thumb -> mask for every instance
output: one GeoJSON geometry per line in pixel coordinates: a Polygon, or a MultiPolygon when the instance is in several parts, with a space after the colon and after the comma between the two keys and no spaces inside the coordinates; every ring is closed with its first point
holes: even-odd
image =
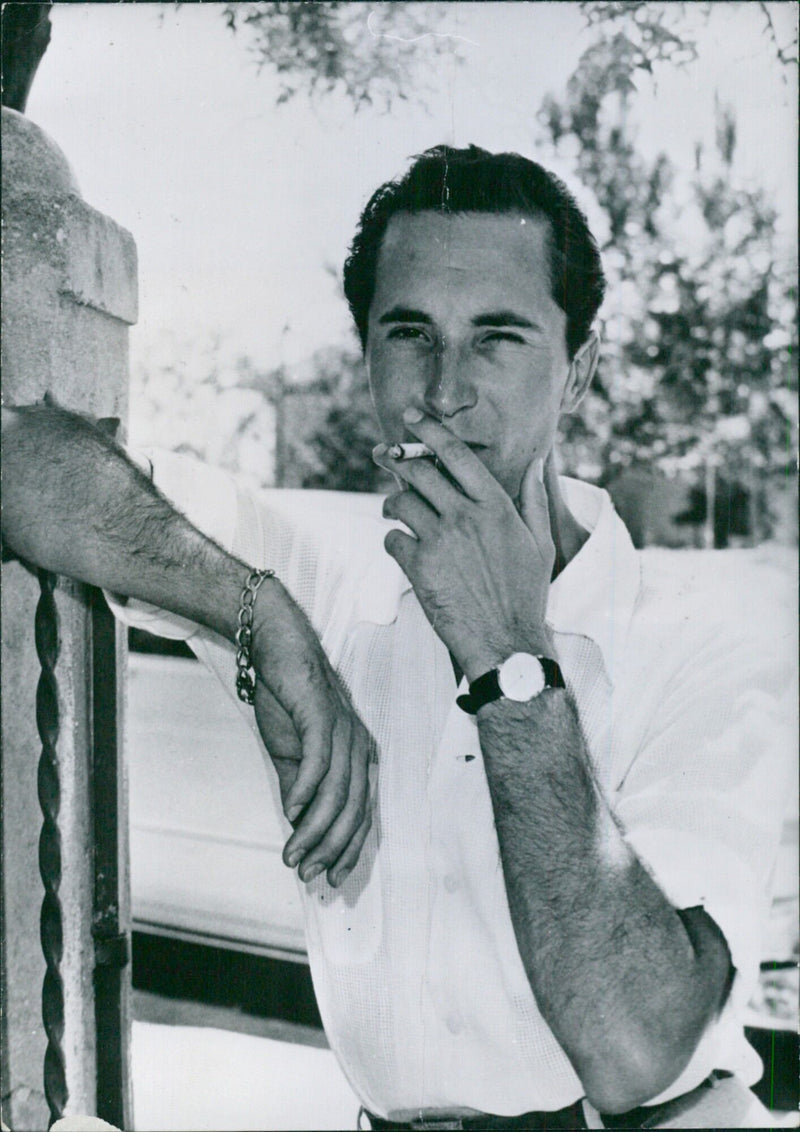
{"type": "Polygon", "coordinates": [[[526,526],[535,536],[539,536],[543,533],[550,533],[548,498],[544,482],[544,460],[538,457],[530,463],[523,478],[520,494],[520,514],[526,526]]]}

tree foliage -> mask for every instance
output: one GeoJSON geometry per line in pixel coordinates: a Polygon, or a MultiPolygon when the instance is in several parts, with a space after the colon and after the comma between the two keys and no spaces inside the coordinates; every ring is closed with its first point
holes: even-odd
{"type": "Polygon", "coordinates": [[[269,66],[280,78],[279,104],[287,101],[303,89],[312,95],[340,92],[357,108],[365,104],[388,108],[395,98],[407,99],[412,86],[419,93],[418,63],[438,55],[442,41],[432,31],[441,17],[438,3],[407,3],[402,0],[372,5],[337,0],[293,2],[289,0],[273,0],[257,3],[231,3],[224,6],[224,15],[230,30],[243,36],[259,67],[269,66]]]}
{"type": "Polygon", "coordinates": [[[731,109],[717,104],[715,151],[706,153],[698,144],[693,171],[678,170],[663,153],[649,162],[641,155],[628,109],[635,90],[631,77],[637,68],[650,71],[654,62],[678,62],[692,58],[693,44],[679,54],[670,28],[645,36],[660,4],[587,4],[600,28],[612,27],[586,51],[562,98],[546,98],[539,117],[554,148],[573,163],[577,180],[593,192],[608,222],[608,234],[602,252],[610,283],[604,323],[605,347],[598,377],[582,413],[567,423],[564,449],[573,470],[610,481],[621,469],[644,465],[683,475],[705,492],[711,469],[732,484],[744,484],[754,503],[753,513],[762,534],[769,532],[768,488],[792,472],[796,441],[793,424],[796,389],[796,295],[789,267],[781,262],[775,239],[776,213],[763,191],[736,188],[733,171],[737,126],[731,109]],[[624,30],[614,30],[623,14],[624,30]]]}
{"type": "MultiPolygon", "coordinates": [[[[624,74],[632,87],[634,74],[640,70],[652,75],[659,64],[683,65],[697,58],[697,44],[691,26],[687,21],[687,8],[691,8],[693,17],[708,22],[719,5],[716,0],[694,0],[689,4],[671,0],[582,0],[580,4],[587,26],[598,33],[598,37],[585,54],[580,66],[593,55],[611,48],[615,70],[624,74]]],[[[773,47],[777,61],[784,66],[796,66],[798,62],[798,41],[796,20],[793,26],[795,34],[781,37],[776,29],[768,3],[758,0],[756,5],[763,16],[764,30],[773,47]]]]}
{"type": "MultiPolygon", "coordinates": [[[[287,399],[301,398],[299,411],[294,413],[291,423],[291,448],[284,444],[277,474],[278,481],[309,488],[321,488],[344,491],[381,491],[390,487],[386,475],[373,461],[371,454],[377,439],[377,427],[362,357],[355,347],[317,351],[306,368],[311,377],[287,399]],[[317,411],[312,415],[307,411],[312,405],[317,411]]],[[[285,398],[277,409],[279,413],[286,412],[285,398]]]]}

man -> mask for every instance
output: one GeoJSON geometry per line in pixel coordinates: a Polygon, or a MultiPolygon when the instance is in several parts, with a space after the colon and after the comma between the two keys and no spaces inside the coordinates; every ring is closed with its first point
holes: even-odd
{"type": "Polygon", "coordinates": [[[283,855],[304,881],[309,956],[320,1010],[332,1046],[375,1127],[651,1127],[688,1110],[688,1126],[744,1124],[746,1102],[732,1085],[758,1079],[758,1060],[743,1039],[740,1017],[758,961],[757,930],[779,829],[768,795],[779,753],[760,742],[782,674],[724,617],[709,619],[706,600],[645,569],[603,492],[557,475],[555,445],[559,417],[577,408],[597,368],[598,340],[591,327],[604,292],[600,258],[583,216],[560,181],[522,157],[440,147],[419,157],[403,179],[381,187],[366,207],[345,270],[345,290],[360,334],[383,441],[374,456],[399,482],[379,514],[358,518],[335,500],[298,518],[276,492],[259,500],[243,495],[225,475],[187,468],[173,457],[155,461],[155,482],[216,544],[171,510],[140,472],[82,422],[50,410],[10,414],[6,440],[6,538],[21,555],[147,603],[115,606],[124,618],[190,640],[231,689],[237,672],[255,666],[255,718],[278,771],[287,815],[297,823],[283,855]],[[253,617],[253,634],[234,655],[240,591],[253,617]],[[737,1109],[702,1117],[712,1083],[737,1109]],[[404,460],[395,445],[420,441],[433,457],[404,460]],[[56,455],[45,469],[33,456],[43,443],[56,455]],[[372,827],[367,802],[370,759],[374,791],[372,827]]]}

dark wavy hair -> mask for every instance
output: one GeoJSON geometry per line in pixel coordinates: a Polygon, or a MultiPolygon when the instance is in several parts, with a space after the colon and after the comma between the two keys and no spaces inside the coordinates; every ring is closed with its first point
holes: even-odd
{"type": "Polygon", "coordinates": [[[549,242],[552,297],[567,315],[566,342],[570,360],[587,337],[605,291],[605,280],[598,247],[583,213],[562,181],[538,164],[515,153],[494,154],[473,145],[461,150],[442,145],[433,148],[416,157],[405,175],[378,188],[362,212],[344,269],[344,291],[362,343],[366,347],[369,309],[374,295],[377,265],[382,239],[394,214],[433,211],[456,214],[473,212],[521,214],[549,219],[549,242]]]}

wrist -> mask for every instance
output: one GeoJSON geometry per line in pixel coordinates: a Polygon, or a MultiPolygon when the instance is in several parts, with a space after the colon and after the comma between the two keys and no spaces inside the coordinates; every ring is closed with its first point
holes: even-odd
{"type": "Polygon", "coordinates": [[[269,575],[259,589],[254,608],[251,651],[255,666],[258,670],[262,664],[266,664],[266,657],[270,642],[275,643],[276,634],[280,634],[280,621],[281,611],[292,599],[276,575],[269,575]]]}
{"type": "Polygon", "coordinates": [[[543,625],[528,633],[510,636],[506,639],[483,647],[461,661],[461,666],[469,684],[494,668],[497,668],[514,653],[523,653],[557,659],[554,642],[548,627],[543,625]]]}
{"type": "MultiPolygon", "coordinates": [[[[256,683],[258,672],[258,660],[254,656],[255,620],[256,602],[260,591],[265,582],[274,577],[274,571],[270,569],[251,569],[247,574],[240,596],[235,637],[236,651],[236,689],[239,699],[252,706],[255,702],[256,683]]],[[[264,623],[259,617],[259,627],[264,623]]]]}

